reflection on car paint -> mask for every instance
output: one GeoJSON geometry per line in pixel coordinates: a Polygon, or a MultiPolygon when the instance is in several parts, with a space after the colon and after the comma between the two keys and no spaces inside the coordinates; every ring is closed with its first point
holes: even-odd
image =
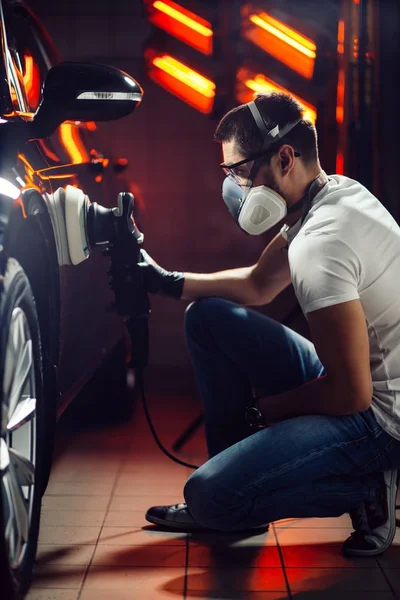
{"type": "Polygon", "coordinates": [[[68,154],[73,164],[83,163],[89,161],[89,156],[86,149],[83,144],[79,131],[75,123],[67,122],[60,125],[59,130],[60,140],[68,154]]]}
{"type": "Polygon", "coordinates": [[[31,55],[24,55],[24,64],[23,79],[28,100],[29,105],[32,109],[36,109],[39,105],[41,93],[40,76],[39,68],[31,55]]]}

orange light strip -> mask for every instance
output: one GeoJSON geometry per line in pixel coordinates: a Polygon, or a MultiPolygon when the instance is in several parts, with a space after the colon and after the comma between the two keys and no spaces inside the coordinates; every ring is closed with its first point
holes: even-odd
{"type": "Polygon", "coordinates": [[[77,164],[85,162],[89,160],[86,150],[79,136],[79,133],[76,126],[70,123],[64,123],[60,125],[60,137],[61,141],[71,160],[73,164],[77,164]]]}
{"type": "Polygon", "coordinates": [[[245,36],[257,45],[280,61],[306,78],[311,79],[313,74],[314,64],[316,56],[316,45],[313,41],[263,11],[262,13],[250,15],[249,20],[255,27],[249,27],[245,28],[245,36]]]}
{"type": "Polygon", "coordinates": [[[243,84],[250,90],[256,94],[263,94],[273,92],[283,92],[289,94],[303,105],[305,109],[302,117],[308,120],[315,124],[317,117],[317,112],[316,108],[291,92],[268,78],[261,74],[257,74],[254,78],[246,79],[243,84]]]}
{"type": "Polygon", "coordinates": [[[344,54],[344,20],[342,19],[341,18],[338,24],[338,41],[337,50],[339,54],[344,54]]]}
{"type": "Polygon", "coordinates": [[[344,175],[344,156],[342,152],[340,151],[338,151],[336,157],[336,174],[344,175]]]}
{"type": "Polygon", "coordinates": [[[305,37],[299,33],[266,13],[262,13],[258,15],[251,15],[250,20],[257,25],[302,53],[309,58],[315,59],[316,55],[316,46],[313,41],[305,37]]]}
{"type": "Polygon", "coordinates": [[[336,119],[338,126],[337,152],[336,155],[336,174],[344,174],[344,160],[345,154],[344,150],[346,146],[346,136],[344,127],[345,113],[345,76],[344,55],[345,33],[345,26],[344,19],[340,19],[338,25],[338,42],[337,46],[338,58],[338,73],[337,90],[336,113],[336,119]]]}
{"type": "Polygon", "coordinates": [[[169,33],[200,51],[206,54],[212,54],[212,49],[213,31],[210,23],[197,15],[171,0],[166,1],[156,0],[152,5],[153,10],[150,14],[149,20],[155,25],[163,29],[169,33]]]}
{"type": "Polygon", "coordinates": [[[183,82],[188,86],[209,98],[213,98],[215,95],[215,84],[183,63],[168,55],[154,58],[153,64],[164,71],[183,82]]]}
{"type": "Polygon", "coordinates": [[[186,102],[204,113],[211,112],[215,95],[215,83],[176,59],[169,55],[164,55],[153,58],[151,62],[153,67],[150,71],[150,76],[158,83],[166,89],[186,102]]]}
{"type": "Polygon", "coordinates": [[[205,26],[197,20],[198,18],[195,14],[188,11],[187,10],[185,15],[182,11],[182,7],[177,4],[172,2],[169,4],[158,0],[153,3],[154,8],[163,12],[174,19],[178,21],[197,32],[206,37],[213,37],[213,32],[210,26],[205,26]],[[188,16],[189,13],[192,16],[188,16]]]}

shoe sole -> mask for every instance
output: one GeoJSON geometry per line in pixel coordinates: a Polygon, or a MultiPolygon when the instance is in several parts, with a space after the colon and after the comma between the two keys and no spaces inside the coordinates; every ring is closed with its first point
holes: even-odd
{"type": "Polygon", "coordinates": [[[187,532],[196,531],[210,531],[214,533],[240,533],[248,531],[249,532],[260,532],[265,531],[265,532],[269,530],[269,524],[244,530],[236,530],[229,532],[222,532],[218,530],[214,529],[208,529],[194,523],[193,525],[188,524],[186,525],[168,522],[162,519],[159,519],[156,517],[151,516],[146,513],[145,517],[147,521],[153,524],[158,525],[165,527],[169,529],[175,529],[179,531],[187,532]]]}
{"type": "Polygon", "coordinates": [[[145,517],[147,521],[153,524],[162,526],[171,529],[175,529],[181,531],[197,531],[206,529],[195,523],[193,525],[187,524],[187,525],[168,522],[163,519],[159,519],[156,517],[150,516],[146,513],[145,517]]]}
{"type": "Polygon", "coordinates": [[[396,500],[399,481],[399,472],[395,471],[391,471],[389,484],[390,488],[390,496],[388,500],[389,504],[388,516],[390,527],[387,538],[384,544],[378,548],[370,550],[350,549],[343,548],[343,554],[347,556],[376,556],[386,551],[392,545],[396,531],[396,500]]]}

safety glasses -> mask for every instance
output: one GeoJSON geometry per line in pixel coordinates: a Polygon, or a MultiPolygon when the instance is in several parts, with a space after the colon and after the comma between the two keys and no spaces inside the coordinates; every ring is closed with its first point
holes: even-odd
{"type": "MultiPolygon", "coordinates": [[[[251,162],[252,164],[255,160],[275,154],[278,150],[276,148],[275,150],[261,151],[263,152],[256,153],[247,158],[240,161],[236,163],[229,165],[222,163],[220,165],[226,175],[230,177],[238,183],[249,179],[252,167],[251,162]]],[[[300,156],[299,152],[295,151],[294,155],[296,158],[300,156]]]]}

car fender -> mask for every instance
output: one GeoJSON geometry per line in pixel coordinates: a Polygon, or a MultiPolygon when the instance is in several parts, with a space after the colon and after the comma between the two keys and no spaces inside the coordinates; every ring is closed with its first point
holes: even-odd
{"type": "Polygon", "coordinates": [[[28,188],[22,191],[18,199],[0,202],[0,241],[2,245],[3,265],[7,257],[11,256],[17,259],[23,268],[29,280],[34,295],[37,308],[42,339],[44,361],[47,367],[58,364],[60,345],[60,278],[54,234],[46,204],[40,192],[34,188],[28,188]]]}

